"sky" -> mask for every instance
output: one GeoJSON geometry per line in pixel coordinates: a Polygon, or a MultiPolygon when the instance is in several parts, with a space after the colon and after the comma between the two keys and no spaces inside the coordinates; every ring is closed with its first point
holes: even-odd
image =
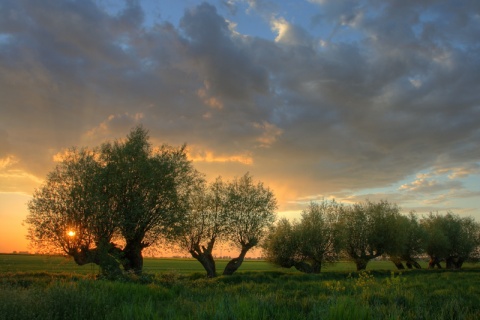
{"type": "Polygon", "coordinates": [[[40,186],[64,150],[73,146],[95,147],[106,141],[124,138],[134,126],[141,124],[148,130],[153,144],[188,145],[188,154],[195,167],[212,180],[218,176],[231,180],[248,172],[273,190],[278,200],[278,215],[295,219],[311,200],[333,199],[346,203],[385,200],[398,204],[404,213],[414,209],[420,216],[432,211],[480,218],[480,2],[472,0],[218,0],[205,2],[192,0],[71,0],[0,0],[0,252],[30,251],[23,222],[28,212],[27,205],[34,190],[40,186]]]}

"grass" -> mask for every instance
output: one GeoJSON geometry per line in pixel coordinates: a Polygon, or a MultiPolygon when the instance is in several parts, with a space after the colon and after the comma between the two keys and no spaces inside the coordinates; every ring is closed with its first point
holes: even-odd
{"type": "MultiPolygon", "coordinates": [[[[0,254],[0,272],[14,272],[18,271],[31,272],[50,272],[57,273],[68,272],[76,274],[97,274],[99,271],[98,266],[91,264],[83,266],[78,266],[71,258],[67,258],[60,256],[36,255],[6,254],[0,254]]],[[[187,274],[199,272],[204,272],[204,270],[199,262],[193,259],[144,258],[144,270],[148,273],[177,272],[183,274],[187,274]]],[[[265,271],[297,272],[294,268],[290,269],[285,269],[276,267],[271,264],[261,260],[245,260],[238,271],[265,271]]],[[[322,270],[324,272],[336,271],[355,272],[355,267],[354,263],[345,261],[337,263],[333,265],[325,265],[322,270]]],[[[367,270],[397,270],[391,261],[372,261],[367,265],[367,270]]],[[[229,260],[218,260],[216,264],[217,266],[217,273],[221,273],[229,260]]],[[[423,267],[427,266],[426,262],[421,262],[423,267]]],[[[473,266],[466,263],[467,268],[473,266]]]]}
{"type": "Polygon", "coordinates": [[[377,262],[368,265],[377,269],[358,273],[351,270],[353,264],[347,263],[331,266],[319,275],[306,275],[291,270],[277,269],[262,261],[248,261],[241,267],[242,271],[232,276],[221,276],[214,279],[205,279],[201,267],[197,268],[194,260],[172,259],[146,259],[145,267],[150,277],[133,277],[115,282],[93,279],[88,272],[82,273],[58,257],[51,257],[47,260],[30,255],[31,260],[18,256],[12,257],[0,256],[0,319],[213,319],[480,319],[480,269],[473,266],[461,271],[435,270],[408,270],[402,273],[392,272],[393,263],[377,262]],[[46,266],[53,270],[43,270],[46,266]],[[15,266],[16,270],[7,270],[15,266]]]}

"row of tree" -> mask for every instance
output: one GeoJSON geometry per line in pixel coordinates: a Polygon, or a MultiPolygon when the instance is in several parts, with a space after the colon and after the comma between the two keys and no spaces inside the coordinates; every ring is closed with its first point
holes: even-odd
{"type": "Polygon", "coordinates": [[[386,201],[374,202],[367,201],[349,206],[343,206],[334,201],[325,200],[319,203],[312,203],[303,212],[300,220],[292,222],[283,218],[270,230],[263,247],[268,260],[280,266],[287,268],[294,267],[302,272],[319,273],[324,262],[334,262],[345,257],[356,264],[357,270],[364,270],[370,260],[383,256],[387,257],[400,269],[404,269],[403,261],[410,268],[421,268],[416,260],[420,257],[426,256],[430,257],[429,267],[440,267],[440,261],[445,261],[447,268],[461,268],[462,264],[469,259],[477,259],[480,255],[480,225],[470,217],[460,217],[452,213],[444,215],[432,213],[419,219],[413,211],[407,216],[400,214],[399,207],[386,201]]]}
{"type": "Polygon", "coordinates": [[[361,203],[350,206],[343,206],[333,201],[312,202],[303,212],[300,221],[279,220],[274,226],[276,201],[272,192],[260,182],[256,183],[248,173],[231,181],[223,181],[220,177],[208,184],[201,173],[195,170],[187,157],[185,146],[175,147],[164,145],[158,148],[152,148],[146,129],[140,126],[133,129],[125,139],[105,143],[95,149],[73,148],[65,152],[63,159],[48,175],[44,183],[34,194],[29,204],[29,213],[26,222],[29,227],[29,238],[39,251],[62,252],[70,256],[80,265],[97,263],[105,276],[115,277],[127,271],[139,274],[143,271],[143,250],[163,244],[182,249],[200,262],[205,269],[208,277],[215,277],[217,273],[213,252],[217,244],[229,244],[238,249],[238,256],[230,260],[223,271],[225,275],[233,274],[240,266],[249,250],[261,244],[268,260],[283,267],[294,267],[304,272],[320,272],[323,263],[348,258],[355,262],[358,270],[365,269],[369,260],[386,255],[401,269],[405,261],[408,267],[420,267],[415,259],[423,255],[431,256],[430,266],[440,266],[439,261],[444,258],[449,268],[460,268],[465,260],[479,253],[479,226],[472,218],[462,218],[451,213],[446,215],[430,214],[419,221],[416,214],[401,215],[398,207],[386,201],[361,203]]]}
{"type": "Polygon", "coordinates": [[[126,271],[141,273],[143,268],[143,250],[161,243],[174,244],[187,251],[203,265],[209,277],[217,276],[215,262],[212,254],[216,243],[230,243],[239,248],[239,255],[227,264],[223,274],[232,274],[238,269],[248,251],[259,243],[266,228],[274,222],[276,203],[273,193],[261,183],[254,183],[249,173],[232,181],[224,181],[220,178],[208,185],[203,176],[195,169],[187,158],[185,146],[177,148],[166,145],[154,149],[150,143],[147,131],[140,126],[131,131],[126,139],[106,143],[95,149],[73,148],[65,153],[63,159],[47,177],[44,183],[34,194],[29,204],[29,214],[26,220],[29,230],[28,238],[38,250],[49,252],[60,251],[74,258],[75,262],[80,265],[94,263],[100,266],[103,274],[109,277],[115,277],[126,271]]]}

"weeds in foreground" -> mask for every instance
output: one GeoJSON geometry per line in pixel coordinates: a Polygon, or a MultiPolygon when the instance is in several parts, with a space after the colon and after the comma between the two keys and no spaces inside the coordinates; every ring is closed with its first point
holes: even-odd
{"type": "Polygon", "coordinates": [[[0,274],[0,319],[183,319],[187,318],[204,319],[474,319],[480,318],[480,270],[476,272],[421,272],[389,273],[383,272],[337,273],[314,275],[288,275],[278,272],[268,273],[247,273],[234,276],[209,279],[195,275],[181,275],[174,272],[131,277],[115,282],[75,276],[47,274],[0,274]]]}

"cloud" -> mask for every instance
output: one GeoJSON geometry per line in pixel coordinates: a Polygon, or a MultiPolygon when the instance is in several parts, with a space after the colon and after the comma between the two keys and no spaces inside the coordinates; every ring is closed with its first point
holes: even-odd
{"type": "Polygon", "coordinates": [[[250,92],[266,92],[268,88],[266,69],[255,63],[254,59],[248,52],[248,44],[243,43],[244,39],[236,36],[231,30],[227,21],[217,13],[216,8],[206,3],[204,3],[186,12],[180,23],[181,30],[187,35],[189,42],[187,47],[188,55],[194,62],[194,67],[198,68],[211,91],[216,95],[242,100],[250,96],[250,92]]]}
{"type": "Polygon", "coordinates": [[[468,163],[463,166],[459,167],[447,168],[438,168],[435,170],[435,174],[448,174],[448,178],[451,179],[456,179],[468,177],[468,176],[480,173],[480,164],[478,163],[468,163]]]}
{"type": "MultiPolygon", "coordinates": [[[[410,200],[414,191],[423,193],[462,190],[458,179],[478,175],[480,128],[480,93],[476,85],[480,82],[479,5],[472,1],[439,3],[435,1],[348,1],[310,1],[318,11],[309,13],[315,24],[310,30],[302,21],[290,19],[267,1],[248,1],[249,8],[263,13],[277,33],[276,41],[243,35],[235,30],[219,8],[206,3],[187,9],[179,22],[161,20],[145,25],[147,14],[135,1],[126,1],[113,13],[91,1],[30,1],[4,0],[0,12],[0,77],[2,116],[0,120],[0,158],[12,157],[18,161],[9,165],[9,170],[42,179],[53,166],[52,157],[69,146],[96,145],[107,139],[123,138],[132,126],[141,123],[148,129],[154,143],[195,146],[194,163],[210,176],[224,175],[228,178],[249,171],[257,178],[274,187],[284,203],[312,195],[335,195],[347,190],[351,194],[364,189],[387,187],[417,173],[432,169],[448,170],[451,182],[429,177],[405,184],[396,199],[410,200]]],[[[232,10],[246,7],[235,1],[223,1],[232,10]]],[[[19,189],[30,190],[30,182],[16,180],[19,189]]],[[[237,9],[236,16],[245,14],[237,9]]]]}
{"type": "Polygon", "coordinates": [[[273,124],[272,124],[265,121],[261,124],[257,123],[253,123],[254,128],[258,129],[262,131],[261,135],[256,139],[259,144],[260,147],[269,148],[277,139],[283,132],[284,131],[273,124]]]}
{"type": "Polygon", "coordinates": [[[211,151],[207,151],[190,146],[188,153],[188,159],[194,162],[219,163],[223,163],[236,162],[240,163],[244,165],[253,165],[253,158],[248,154],[242,154],[230,155],[222,154],[218,155],[211,151]]]}
{"type": "Polygon", "coordinates": [[[298,46],[307,46],[311,45],[311,37],[300,27],[290,23],[283,18],[273,18],[270,23],[273,31],[277,32],[277,37],[275,38],[275,42],[283,44],[298,46]]]}
{"type": "Polygon", "coordinates": [[[109,115],[107,119],[95,127],[86,132],[84,136],[85,140],[96,141],[100,141],[108,139],[114,139],[116,134],[120,132],[128,132],[129,130],[137,125],[141,124],[144,117],[143,113],[130,114],[127,112],[123,114],[109,115]]]}
{"type": "Polygon", "coordinates": [[[8,155],[0,159],[0,170],[3,170],[8,168],[9,167],[10,167],[19,161],[16,157],[11,155],[8,155]]]}
{"type": "Polygon", "coordinates": [[[409,184],[405,184],[400,187],[399,190],[404,191],[411,192],[428,193],[432,193],[447,190],[453,190],[462,188],[461,182],[457,181],[452,181],[440,182],[436,180],[432,180],[423,178],[420,178],[409,184]]]}

